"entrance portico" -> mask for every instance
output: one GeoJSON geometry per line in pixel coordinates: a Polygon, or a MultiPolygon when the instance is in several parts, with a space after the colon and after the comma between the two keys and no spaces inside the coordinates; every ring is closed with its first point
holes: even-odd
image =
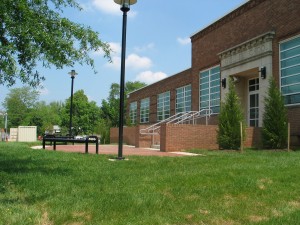
{"type": "MultiPolygon", "coordinates": [[[[262,127],[262,117],[264,110],[264,99],[268,89],[269,79],[272,75],[272,42],[275,32],[268,32],[222,52],[219,54],[221,61],[221,80],[232,78],[235,85],[236,91],[241,101],[242,106],[247,124],[249,126],[258,127],[262,127]],[[261,68],[266,68],[266,76],[261,76],[261,68]]],[[[228,84],[225,88],[221,86],[221,101],[224,101],[226,95],[229,89],[228,90],[228,84]]]]}

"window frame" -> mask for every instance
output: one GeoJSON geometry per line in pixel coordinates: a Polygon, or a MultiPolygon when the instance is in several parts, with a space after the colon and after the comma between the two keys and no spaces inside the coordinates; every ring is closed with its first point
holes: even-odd
{"type": "Polygon", "coordinates": [[[221,92],[221,74],[220,65],[216,65],[218,66],[215,66],[199,72],[199,111],[206,109],[218,108],[217,112],[213,111],[214,114],[219,114],[220,112],[221,92]],[[202,78],[201,74],[205,74],[203,73],[208,73],[207,78],[206,77],[202,78]],[[216,75],[219,74],[218,78],[216,79],[211,79],[211,77],[216,75]],[[200,88],[203,87],[206,83],[209,86],[204,89],[200,88]],[[203,104],[208,102],[208,105],[203,107],[200,106],[203,104]],[[213,73],[213,70],[218,68],[218,72],[213,73]],[[200,100],[206,97],[208,99],[204,101],[200,100]],[[200,81],[206,79],[208,80],[203,83],[200,81]],[[212,86],[213,82],[217,83],[217,85],[212,86]],[[218,98],[212,98],[212,96],[216,96],[217,94],[218,98]],[[216,104],[212,105],[212,102],[216,102],[219,104],[216,104]],[[218,91],[216,91],[212,92],[213,89],[218,89],[218,91]],[[205,90],[208,93],[202,94],[205,90]]]}
{"type": "Polygon", "coordinates": [[[157,122],[162,121],[170,117],[170,91],[166,91],[168,92],[164,92],[157,95],[157,122]],[[159,105],[162,104],[162,106],[159,105]],[[162,116],[162,118],[159,117],[162,116]],[[166,112],[167,110],[167,114],[166,112]],[[160,114],[161,112],[161,116],[160,114]]]}
{"type": "Polygon", "coordinates": [[[148,98],[141,99],[140,102],[140,123],[147,123],[149,122],[150,112],[150,97],[146,97],[148,98]]]}
{"type": "Polygon", "coordinates": [[[296,78],[296,80],[300,80],[300,76],[300,72],[296,72],[295,74],[287,75],[288,76],[283,76],[283,70],[288,69],[286,68],[291,68],[299,66],[300,68],[300,63],[291,65],[293,66],[289,66],[283,67],[282,64],[283,61],[286,60],[298,57],[300,57],[300,50],[299,53],[292,56],[287,57],[283,58],[282,55],[282,53],[293,49],[300,48],[300,44],[297,45],[291,48],[286,49],[282,50],[282,45],[288,42],[292,41],[296,39],[300,39],[300,35],[297,35],[279,42],[279,76],[280,90],[283,97],[285,106],[298,106],[300,105],[300,101],[295,103],[294,102],[290,103],[287,103],[287,96],[289,96],[298,95],[300,99],[300,91],[296,92],[291,91],[290,93],[283,93],[283,89],[286,88],[292,87],[298,85],[300,86],[300,81],[290,84],[283,84],[282,80],[288,78],[295,77],[299,77],[298,79],[296,78]]]}
{"type": "Polygon", "coordinates": [[[193,85],[189,84],[178,88],[176,88],[176,96],[175,107],[175,111],[176,115],[178,113],[187,112],[191,111],[192,107],[192,86],[193,85]],[[179,93],[178,92],[179,89],[183,89],[182,93],[179,93]],[[183,101],[182,102],[178,102],[179,99],[183,99],[183,101]],[[178,98],[178,95],[181,94],[182,94],[182,97],[178,98]],[[178,111],[180,110],[177,110],[182,108],[184,110],[182,111],[178,111]],[[182,107],[177,107],[179,106],[177,105],[182,104],[182,107]],[[190,92],[190,95],[187,95],[188,92],[190,92]],[[187,105],[188,101],[191,104],[187,105]],[[189,110],[185,110],[188,108],[189,108],[189,110]],[[189,100],[186,99],[189,97],[189,100]],[[189,90],[186,89],[189,88],[189,90]]]}
{"type": "Polygon", "coordinates": [[[137,101],[133,101],[135,102],[131,102],[129,108],[129,113],[130,123],[132,124],[136,124],[137,122],[137,101]],[[131,106],[134,105],[134,108],[131,106]]]}

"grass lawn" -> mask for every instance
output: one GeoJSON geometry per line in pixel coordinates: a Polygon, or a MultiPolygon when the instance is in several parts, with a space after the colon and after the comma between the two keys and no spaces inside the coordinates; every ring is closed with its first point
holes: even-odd
{"type": "Polygon", "coordinates": [[[130,225],[181,224],[217,224],[224,225],[247,224],[300,224],[300,151],[290,152],[258,151],[248,150],[243,154],[235,152],[194,150],[207,156],[187,157],[151,157],[129,156],[127,161],[111,162],[108,155],[100,155],[69,153],[39,150],[31,150],[26,144],[18,143],[0,143],[0,225],[9,225],[13,224],[30,225],[34,224],[45,225],[81,225],[88,224],[99,225],[126,224],[130,225]]]}

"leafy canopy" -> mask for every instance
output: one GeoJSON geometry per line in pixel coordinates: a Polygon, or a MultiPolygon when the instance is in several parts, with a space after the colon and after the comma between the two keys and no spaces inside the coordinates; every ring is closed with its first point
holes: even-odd
{"type": "Polygon", "coordinates": [[[38,85],[45,78],[36,70],[37,62],[41,63],[43,67],[48,68],[52,66],[60,69],[66,66],[72,67],[76,62],[89,65],[94,69],[94,61],[89,55],[91,51],[103,50],[105,55],[110,61],[110,49],[108,44],[101,41],[98,36],[99,34],[91,30],[91,28],[73,22],[68,19],[61,16],[64,8],[69,7],[81,10],[79,4],[74,0],[0,0],[0,84],[10,86],[14,84],[17,79],[32,86],[38,85]]]}

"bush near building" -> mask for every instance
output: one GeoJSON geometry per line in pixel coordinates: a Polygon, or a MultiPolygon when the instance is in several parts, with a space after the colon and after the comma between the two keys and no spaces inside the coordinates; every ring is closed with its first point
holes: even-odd
{"type": "MultiPolygon", "coordinates": [[[[231,78],[229,80],[229,91],[226,96],[225,101],[226,102],[222,102],[219,117],[219,127],[218,134],[217,138],[220,149],[239,149],[241,141],[240,122],[243,122],[244,125],[244,118],[242,110],[240,105],[240,101],[238,96],[235,90],[233,82],[231,78]]],[[[245,128],[243,124],[243,137],[245,137],[245,128]]]]}
{"type": "Polygon", "coordinates": [[[287,113],[286,109],[284,105],[284,100],[279,89],[276,84],[274,78],[272,77],[269,82],[270,82],[269,88],[268,90],[268,94],[265,98],[265,111],[263,116],[262,135],[263,148],[276,149],[283,149],[287,147],[287,140],[288,132],[287,125],[288,127],[287,113]]]}

